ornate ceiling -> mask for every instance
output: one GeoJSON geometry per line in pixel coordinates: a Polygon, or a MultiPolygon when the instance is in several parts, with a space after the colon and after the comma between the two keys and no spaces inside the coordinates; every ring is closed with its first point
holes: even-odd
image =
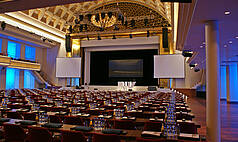
{"type": "MultiPolygon", "coordinates": [[[[76,3],[58,6],[42,8],[28,10],[19,12],[30,17],[35,19],[42,23],[61,31],[66,32],[69,26],[69,25],[73,25],[77,15],[80,13],[96,10],[101,8],[104,7],[108,8],[115,7],[118,2],[120,10],[128,16],[140,16],[153,14],[156,18],[149,20],[148,24],[150,28],[151,27],[156,27],[166,25],[170,25],[171,21],[171,13],[170,4],[162,3],[158,0],[135,0],[125,1],[105,0],[101,0],[99,1],[93,1],[80,3],[76,3]]],[[[138,20],[140,21],[136,22],[136,26],[140,28],[143,28],[143,26],[141,27],[143,20],[138,20]]],[[[96,26],[89,26],[88,29],[92,31],[97,30],[98,30],[96,26]]],[[[121,26],[120,28],[125,28],[121,26]]]]}

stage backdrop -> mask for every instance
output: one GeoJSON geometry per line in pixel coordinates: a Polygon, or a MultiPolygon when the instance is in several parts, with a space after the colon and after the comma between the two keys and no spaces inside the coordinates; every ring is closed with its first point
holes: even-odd
{"type": "Polygon", "coordinates": [[[116,51],[103,51],[91,52],[91,56],[90,79],[90,84],[93,85],[117,85],[118,80],[119,81],[136,81],[136,85],[145,86],[157,85],[158,83],[158,79],[154,79],[154,55],[158,55],[158,50],[152,49],[150,50],[138,50],[116,51]]]}

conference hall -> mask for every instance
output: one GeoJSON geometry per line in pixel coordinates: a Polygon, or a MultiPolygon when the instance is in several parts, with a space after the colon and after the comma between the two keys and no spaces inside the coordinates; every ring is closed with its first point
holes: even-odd
{"type": "Polygon", "coordinates": [[[0,0],[0,142],[238,142],[238,27],[238,0],[232,0],[0,0]]]}

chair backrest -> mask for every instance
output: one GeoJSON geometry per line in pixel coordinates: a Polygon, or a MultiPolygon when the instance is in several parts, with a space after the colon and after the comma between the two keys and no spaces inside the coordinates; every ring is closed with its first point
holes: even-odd
{"type": "Polygon", "coordinates": [[[15,141],[24,142],[25,138],[26,138],[26,134],[24,130],[20,125],[10,124],[5,123],[3,124],[4,130],[4,135],[5,141],[15,141]]]}
{"type": "Polygon", "coordinates": [[[152,139],[140,138],[136,138],[136,142],[168,142],[166,140],[161,138],[162,139],[152,139]]]}
{"type": "Polygon", "coordinates": [[[24,113],[23,116],[24,116],[24,120],[29,120],[36,121],[36,114],[34,113],[24,113]]]}
{"type": "Polygon", "coordinates": [[[18,112],[14,112],[8,111],[7,114],[7,118],[18,119],[23,119],[23,116],[18,112]]]}
{"type": "Polygon", "coordinates": [[[80,117],[74,116],[65,116],[64,119],[64,124],[77,125],[83,125],[83,123],[80,117]]]}
{"type": "Polygon", "coordinates": [[[62,120],[59,116],[55,115],[50,115],[49,118],[50,119],[50,123],[62,123],[62,120]]]}
{"type": "Polygon", "coordinates": [[[122,129],[131,130],[135,130],[135,123],[131,120],[115,120],[114,123],[114,128],[117,129],[122,129]]]}
{"type": "Polygon", "coordinates": [[[151,122],[149,121],[145,123],[144,127],[144,131],[156,131],[160,132],[161,131],[162,123],[163,122],[151,122]]]}
{"type": "Polygon", "coordinates": [[[72,142],[76,141],[83,142],[87,142],[85,135],[81,132],[79,131],[74,131],[64,130],[62,131],[61,132],[61,142],[72,142]]]}
{"type": "Polygon", "coordinates": [[[52,135],[47,128],[39,127],[31,127],[30,125],[29,130],[29,142],[51,142],[53,138],[52,139],[52,135]]]}
{"type": "Polygon", "coordinates": [[[181,122],[179,123],[180,133],[184,133],[197,134],[197,126],[193,123],[181,122]]]}
{"type": "Polygon", "coordinates": [[[93,135],[92,142],[120,142],[120,137],[118,135],[112,134],[102,134],[94,133],[93,135]]]}

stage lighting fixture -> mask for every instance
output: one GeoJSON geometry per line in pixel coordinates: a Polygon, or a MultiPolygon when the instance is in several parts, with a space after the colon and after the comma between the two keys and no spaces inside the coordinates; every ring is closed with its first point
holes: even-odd
{"type": "Polygon", "coordinates": [[[1,21],[1,29],[4,30],[5,30],[6,26],[6,24],[4,20],[2,23],[1,21]]]}
{"type": "Polygon", "coordinates": [[[118,26],[116,25],[115,24],[114,30],[119,30],[118,26]]]}
{"type": "Polygon", "coordinates": [[[118,20],[121,21],[123,17],[123,15],[119,14],[118,16],[118,20]]]}
{"type": "Polygon", "coordinates": [[[195,68],[194,71],[195,72],[199,72],[201,70],[199,68],[195,68]]]}
{"type": "Polygon", "coordinates": [[[193,68],[197,65],[193,64],[189,64],[190,65],[188,66],[193,68]]]}
{"type": "Polygon", "coordinates": [[[84,16],[83,15],[79,15],[80,22],[81,21],[83,21],[84,16]]]}
{"type": "Polygon", "coordinates": [[[105,17],[105,13],[101,13],[101,18],[104,19],[105,17]]]}
{"type": "Polygon", "coordinates": [[[129,37],[132,38],[133,38],[132,34],[129,34],[129,37]]]}
{"type": "Polygon", "coordinates": [[[88,17],[88,21],[92,21],[91,20],[92,15],[90,14],[88,14],[87,17],[88,17]]]}
{"type": "Polygon", "coordinates": [[[73,31],[72,25],[70,25],[69,29],[69,33],[72,33],[73,31]]]}
{"type": "Polygon", "coordinates": [[[87,31],[87,24],[84,25],[85,31],[87,31]]]}
{"type": "Polygon", "coordinates": [[[84,31],[83,30],[83,25],[81,23],[80,28],[80,32],[84,31]]]}
{"type": "Polygon", "coordinates": [[[126,27],[128,25],[128,21],[125,21],[124,24],[126,27]]]}
{"type": "Polygon", "coordinates": [[[101,40],[101,38],[98,34],[98,40],[101,40]]]}
{"type": "Polygon", "coordinates": [[[146,19],[148,18],[144,19],[144,25],[147,26],[148,24],[148,19],[146,19]]]}
{"type": "Polygon", "coordinates": [[[192,3],[192,0],[161,0],[161,2],[172,2],[185,3],[192,3]]]}
{"type": "Polygon", "coordinates": [[[193,53],[192,51],[188,50],[184,50],[182,53],[183,56],[186,57],[192,57],[193,53]]]}
{"type": "Polygon", "coordinates": [[[133,18],[131,21],[131,27],[134,27],[135,25],[135,20],[133,18]]]}
{"type": "Polygon", "coordinates": [[[150,32],[148,30],[147,32],[147,37],[151,36],[150,35],[150,32]]]}
{"type": "Polygon", "coordinates": [[[100,15],[98,14],[97,13],[95,18],[96,22],[98,22],[100,19],[100,15]]]}
{"type": "Polygon", "coordinates": [[[116,39],[116,36],[114,34],[112,39],[116,39]]]}
{"type": "Polygon", "coordinates": [[[113,14],[112,12],[108,12],[108,17],[111,18],[113,14]]]}
{"type": "Polygon", "coordinates": [[[75,19],[75,24],[79,24],[80,22],[77,20],[79,19],[75,19]]]}

